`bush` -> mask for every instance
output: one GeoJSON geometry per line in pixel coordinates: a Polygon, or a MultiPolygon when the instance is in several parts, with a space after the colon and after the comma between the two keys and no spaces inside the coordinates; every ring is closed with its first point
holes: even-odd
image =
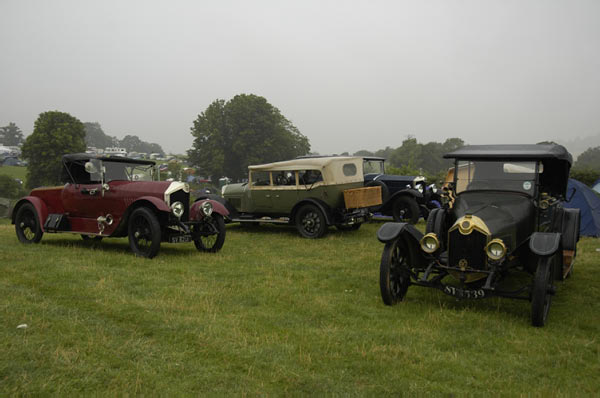
{"type": "Polygon", "coordinates": [[[26,195],[26,192],[22,184],[17,181],[13,178],[7,175],[0,175],[0,197],[4,198],[15,199],[19,198],[26,195]]]}
{"type": "Polygon", "coordinates": [[[571,169],[570,173],[570,177],[579,181],[591,187],[600,177],[600,171],[589,168],[576,167],[571,169]]]}

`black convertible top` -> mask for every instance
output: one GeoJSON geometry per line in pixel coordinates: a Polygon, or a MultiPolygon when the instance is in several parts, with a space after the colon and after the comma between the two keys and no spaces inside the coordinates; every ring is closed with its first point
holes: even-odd
{"type": "Polygon", "coordinates": [[[481,159],[526,159],[530,160],[545,159],[554,159],[568,162],[569,166],[572,164],[572,157],[565,147],[555,144],[541,144],[533,145],[469,145],[444,155],[443,158],[466,159],[470,160],[481,159]]]}
{"type": "Polygon", "coordinates": [[[63,162],[67,162],[86,161],[93,159],[97,159],[103,161],[122,162],[138,164],[147,165],[155,165],[155,162],[150,160],[135,159],[119,156],[104,156],[95,154],[81,153],[76,153],[72,154],[67,154],[63,155],[63,162]]]}

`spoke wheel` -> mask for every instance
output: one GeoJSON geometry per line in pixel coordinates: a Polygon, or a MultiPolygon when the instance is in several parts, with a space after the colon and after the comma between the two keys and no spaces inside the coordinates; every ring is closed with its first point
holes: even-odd
{"type": "Polygon", "coordinates": [[[296,219],[296,228],[303,237],[314,239],[315,238],[320,238],[324,236],[327,230],[327,226],[325,218],[320,209],[313,205],[303,205],[298,212],[296,219]]]}
{"type": "Polygon", "coordinates": [[[405,296],[410,283],[410,276],[407,256],[407,252],[399,239],[386,243],[382,256],[380,266],[380,289],[383,302],[387,305],[393,305],[402,300],[405,296]]]}
{"type": "MultiPolygon", "coordinates": [[[[225,241],[226,231],[224,220],[220,214],[214,213],[211,216],[210,220],[206,220],[212,225],[208,226],[213,232],[211,235],[201,236],[197,239],[193,241],[198,251],[211,252],[216,252],[221,249],[225,241]]],[[[196,226],[193,228],[201,228],[200,226],[196,226]]]]}
{"type": "Polygon", "coordinates": [[[393,217],[395,222],[405,222],[413,224],[417,224],[419,217],[419,207],[414,199],[406,196],[400,196],[394,201],[392,211],[393,217]]]}
{"type": "Polygon", "coordinates": [[[129,242],[132,251],[139,257],[153,258],[157,255],[160,248],[161,236],[160,226],[156,217],[152,211],[145,207],[141,207],[134,210],[130,216],[128,228],[129,242]]]}
{"type": "Polygon", "coordinates": [[[543,258],[539,259],[533,282],[532,295],[531,303],[532,301],[531,317],[533,327],[534,326],[541,327],[545,325],[548,315],[554,290],[553,282],[554,278],[553,265],[554,267],[554,256],[543,258]]]}
{"type": "Polygon", "coordinates": [[[28,244],[31,243],[37,243],[41,240],[43,233],[38,218],[37,212],[31,203],[24,203],[18,210],[15,219],[15,228],[16,234],[20,242],[28,244]]]}

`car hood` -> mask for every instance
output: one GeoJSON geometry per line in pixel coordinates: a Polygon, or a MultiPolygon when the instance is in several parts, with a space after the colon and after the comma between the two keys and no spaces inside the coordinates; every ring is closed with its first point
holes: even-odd
{"type": "Polygon", "coordinates": [[[501,238],[511,251],[529,237],[534,228],[535,217],[535,210],[532,199],[526,195],[493,191],[495,192],[462,192],[455,200],[453,210],[457,220],[466,215],[477,216],[485,223],[491,234],[491,238],[501,238]]]}

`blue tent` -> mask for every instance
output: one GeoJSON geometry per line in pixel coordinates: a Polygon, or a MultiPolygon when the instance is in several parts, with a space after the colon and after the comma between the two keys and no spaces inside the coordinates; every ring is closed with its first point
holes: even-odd
{"type": "Polygon", "coordinates": [[[584,184],[574,179],[569,179],[567,191],[567,195],[569,198],[575,188],[575,192],[570,201],[564,203],[564,208],[579,208],[581,217],[580,234],[584,236],[600,237],[600,197],[590,188],[584,184]]]}
{"type": "Polygon", "coordinates": [[[593,184],[592,189],[600,194],[600,179],[599,179],[593,184]]]}

